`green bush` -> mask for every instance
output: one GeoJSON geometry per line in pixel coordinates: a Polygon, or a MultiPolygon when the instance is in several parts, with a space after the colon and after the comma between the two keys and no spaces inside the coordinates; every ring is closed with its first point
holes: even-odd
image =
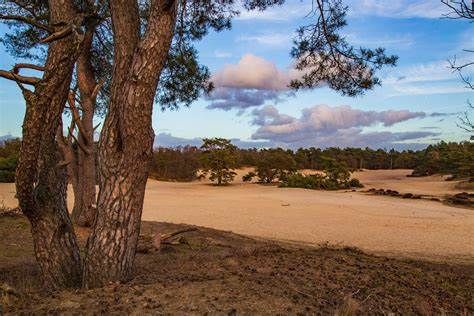
{"type": "Polygon", "coordinates": [[[306,175],[299,173],[290,174],[283,180],[281,187],[291,187],[322,190],[333,190],[355,188],[363,187],[359,180],[354,178],[350,179],[350,174],[349,169],[345,163],[342,163],[332,158],[323,157],[324,175],[318,174],[306,175]]]}
{"type": "Polygon", "coordinates": [[[324,190],[333,190],[353,188],[358,188],[363,187],[359,180],[354,178],[348,181],[340,181],[325,175],[316,174],[306,175],[299,173],[295,173],[288,176],[286,180],[281,183],[280,187],[303,188],[307,189],[324,190]]]}
{"type": "Polygon", "coordinates": [[[0,170],[0,183],[11,183],[15,182],[15,172],[13,171],[4,170],[0,170]]]}
{"type": "Polygon", "coordinates": [[[246,174],[247,175],[242,176],[242,181],[247,182],[249,182],[253,180],[253,179],[256,175],[256,173],[254,172],[250,172],[246,174]]]}
{"type": "Polygon", "coordinates": [[[21,142],[16,139],[14,140],[7,140],[4,144],[0,146],[0,182],[7,183],[11,183],[15,181],[15,170],[18,162],[19,152],[21,142]]]}
{"type": "Polygon", "coordinates": [[[361,188],[365,186],[358,180],[359,179],[353,178],[351,179],[350,179],[348,183],[350,188],[361,188]]]}

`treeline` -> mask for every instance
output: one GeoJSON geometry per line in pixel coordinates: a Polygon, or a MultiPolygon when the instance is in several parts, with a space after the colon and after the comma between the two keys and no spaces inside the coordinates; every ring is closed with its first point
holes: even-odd
{"type": "Polygon", "coordinates": [[[417,158],[414,170],[412,176],[425,176],[437,173],[446,174],[450,174],[454,178],[469,178],[472,182],[474,179],[474,143],[470,142],[452,143],[441,142],[437,144],[428,146],[425,150],[417,153],[417,158]]]}
{"type": "MultiPolygon", "coordinates": [[[[457,178],[474,178],[474,143],[466,141],[458,143],[454,142],[441,142],[435,145],[430,145],[426,149],[417,151],[409,150],[401,151],[364,148],[337,148],[333,147],[325,149],[315,148],[301,148],[295,151],[281,148],[267,149],[249,148],[251,149],[232,148],[236,158],[232,163],[232,168],[251,166],[261,170],[260,174],[264,182],[270,181],[284,170],[308,169],[323,170],[327,164],[327,159],[332,159],[346,165],[351,171],[359,169],[414,169],[413,176],[424,176],[436,173],[450,174],[457,178]]],[[[185,146],[174,148],[155,148],[149,176],[159,180],[180,181],[191,181],[199,177],[199,170],[203,169],[210,158],[202,154],[206,151],[196,146],[185,146]]],[[[13,182],[20,144],[20,140],[11,140],[5,142],[0,148],[0,182],[13,182]]]]}
{"type": "MultiPolygon", "coordinates": [[[[324,170],[328,159],[333,159],[346,165],[350,170],[365,169],[415,169],[413,176],[424,176],[436,173],[451,174],[456,177],[461,178],[474,177],[474,144],[468,141],[459,143],[453,142],[441,142],[435,145],[430,145],[426,149],[417,151],[409,150],[400,151],[379,149],[375,150],[368,148],[337,148],[333,147],[325,149],[315,148],[301,148],[295,151],[278,148],[274,149],[259,149],[255,148],[247,149],[236,148],[236,157],[235,168],[250,166],[266,170],[262,165],[274,165],[273,172],[280,173],[284,169],[305,169],[324,170]],[[285,168],[279,167],[284,164],[285,168]]],[[[186,146],[175,148],[159,148],[155,150],[151,174],[158,179],[163,179],[181,181],[188,181],[194,179],[198,176],[198,170],[202,168],[201,157],[202,151],[199,147],[186,146]]],[[[273,178],[273,173],[269,173],[267,179],[273,178]]]]}

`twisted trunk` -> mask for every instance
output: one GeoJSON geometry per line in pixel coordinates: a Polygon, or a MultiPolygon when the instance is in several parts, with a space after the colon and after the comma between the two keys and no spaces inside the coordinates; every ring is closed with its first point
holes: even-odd
{"type": "Polygon", "coordinates": [[[92,42],[96,25],[95,22],[91,22],[87,27],[84,38],[82,51],[77,61],[77,80],[81,98],[82,112],[82,116],[77,115],[77,119],[80,120],[81,127],[78,134],[77,141],[80,143],[77,149],[77,153],[73,168],[75,169],[74,176],[71,182],[73,187],[74,195],[74,206],[71,215],[73,222],[79,226],[86,227],[91,226],[97,210],[96,205],[96,174],[95,157],[94,134],[93,120],[95,109],[98,84],[96,80],[91,62],[91,52],[92,42]]]}
{"type": "MultiPolygon", "coordinates": [[[[58,149],[55,139],[60,119],[67,97],[74,64],[78,51],[79,44],[75,35],[72,34],[50,44],[43,77],[35,87],[34,93],[23,88],[23,92],[26,102],[26,112],[23,124],[23,136],[16,176],[16,183],[17,195],[21,209],[30,221],[36,258],[41,270],[46,285],[52,288],[75,286],[81,284],[81,261],[74,231],[66,208],[66,186],[65,167],[59,164],[58,149]]],[[[50,20],[53,25],[62,22],[68,23],[74,19],[76,13],[72,3],[68,1],[50,0],[50,20]]]]}
{"type": "Polygon", "coordinates": [[[99,175],[100,189],[98,197],[98,212],[87,245],[84,273],[85,287],[100,286],[111,281],[126,281],[131,277],[141,221],[144,194],[148,173],[148,168],[151,161],[154,136],[152,128],[152,111],[154,96],[161,71],[167,57],[174,29],[176,10],[176,1],[158,0],[152,2],[147,29],[141,40],[137,3],[133,0],[110,1],[115,47],[112,91],[107,115],[102,131],[99,144],[99,175]]]}

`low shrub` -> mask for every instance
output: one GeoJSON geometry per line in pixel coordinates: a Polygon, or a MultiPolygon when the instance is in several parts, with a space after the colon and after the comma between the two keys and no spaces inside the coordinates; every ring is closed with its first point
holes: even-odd
{"type": "Polygon", "coordinates": [[[359,180],[354,178],[347,181],[339,181],[333,178],[326,175],[314,174],[310,175],[306,175],[299,173],[295,173],[290,175],[281,183],[280,187],[285,187],[300,188],[320,190],[333,190],[354,188],[358,188],[363,187],[359,180]]]}
{"type": "Polygon", "coordinates": [[[352,188],[363,188],[364,186],[357,178],[353,178],[349,180],[349,187],[352,188]]]}
{"type": "Polygon", "coordinates": [[[15,173],[14,171],[4,170],[0,170],[0,183],[11,183],[15,182],[15,173]]]}
{"type": "Polygon", "coordinates": [[[242,181],[245,182],[249,182],[253,180],[253,179],[257,174],[254,172],[250,172],[248,173],[243,176],[242,177],[242,181]]]}

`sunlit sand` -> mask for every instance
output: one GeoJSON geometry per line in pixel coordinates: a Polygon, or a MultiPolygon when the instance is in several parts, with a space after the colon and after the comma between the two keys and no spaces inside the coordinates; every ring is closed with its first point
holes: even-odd
{"type": "MultiPolygon", "coordinates": [[[[241,182],[240,179],[245,170],[240,170],[235,183],[224,187],[211,186],[207,181],[187,183],[148,181],[143,212],[143,220],[148,220],[199,225],[254,236],[315,244],[326,243],[358,247],[366,251],[383,254],[439,260],[474,261],[474,210],[458,208],[427,200],[415,200],[371,195],[360,192],[330,191],[320,191],[282,188],[241,182]]],[[[417,178],[408,178],[409,170],[386,170],[370,171],[366,170],[355,174],[365,185],[367,189],[372,187],[397,190],[402,193],[406,192],[438,196],[460,192],[454,188],[455,183],[446,181],[440,176],[417,178]]],[[[0,184],[0,199],[8,206],[16,206],[13,184],[0,184]]],[[[69,203],[73,202],[70,191],[69,203]]]]}

